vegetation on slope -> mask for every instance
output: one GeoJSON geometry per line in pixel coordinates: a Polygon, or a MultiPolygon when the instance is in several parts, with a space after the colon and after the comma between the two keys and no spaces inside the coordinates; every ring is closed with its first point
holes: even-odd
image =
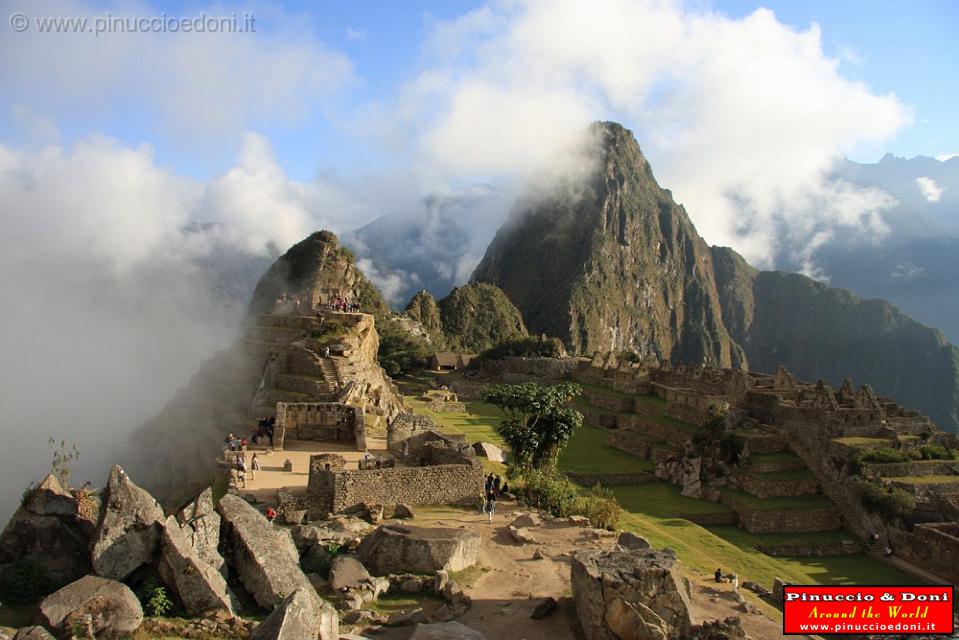
{"type": "Polygon", "coordinates": [[[449,295],[438,303],[444,334],[450,348],[456,351],[478,353],[504,341],[528,335],[522,315],[499,288],[489,284],[471,283],[454,289],[449,295]]]}

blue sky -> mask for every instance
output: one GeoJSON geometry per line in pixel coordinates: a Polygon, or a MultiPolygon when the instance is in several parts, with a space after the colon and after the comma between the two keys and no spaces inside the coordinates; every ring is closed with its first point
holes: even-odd
{"type": "MultiPolygon", "coordinates": [[[[368,104],[389,102],[423,69],[424,44],[437,25],[464,15],[482,5],[469,2],[291,2],[278,9],[256,4],[229,8],[256,14],[258,34],[288,33],[291,26],[349,60],[353,76],[335,95],[310,105],[307,113],[290,122],[270,118],[244,123],[270,139],[278,161],[292,179],[309,179],[318,172],[347,173],[405,161],[403,155],[384,154],[382,148],[356,136],[354,128],[343,124],[368,104]]],[[[865,82],[874,94],[895,93],[902,103],[913,110],[913,122],[888,140],[864,142],[847,151],[857,161],[876,161],[886,150],[901,156],[934,155],[959,152],[959,124],[953,112],[959,78],[954,61],[959,59],[959,4],[948,0],[917,2],[753,2],[719,0],[687,6],[710,8],[735,18],[744,17],[763,6],[772,10],[780,21],[798,30],[806,30],[814,22],[820,24],[824,54],[840,59],[842,77],[865,82]]],[[[204,146],[194,136],[170,135],[138,101],[117,92],[110,102],[79,108],[37,114],[54,119],[62,142],[69,142],[96,130],[132,145],[147,143],[153,146],[158,163],[203,180],[229,168],[240,145],[238,136],[204,146]]],[[[19,119],[11,118],[10,109],[19,102],[18,87],[6,82],[0,95],[5,112],[0,118],[0,141],[15,144],[23,140],[19,119]]],[[[163,3],[167,15],[195,15],[206,6],[195,2],[163,3]]],[[[116,10],[115,5],[92,3],[92,12],[116,10]]],[[[595,117],[620,117],[620,112],[610,107],[595,117]]],[[[34,5],[25,5],[30,14],[44,13],[34,5]]],[[[48,37],[46,46],[56,47],[55,41],[48,37]]],[[[22,6],[8,1],[12,10],[22,6]]],[[[2,38],[17,38],[7,31],[2,38]]]]}

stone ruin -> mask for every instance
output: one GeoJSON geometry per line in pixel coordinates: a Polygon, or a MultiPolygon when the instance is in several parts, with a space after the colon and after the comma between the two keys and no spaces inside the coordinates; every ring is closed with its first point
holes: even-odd
{"type": "Polygon", "coordinates": [[[355,446],[360,452],[367,449],[364,412],[358,407],[340,403],[289,403],[281,402],[276,404],[276,421],[274,437],[274,448],[281,450],[287,435],[297,440],[334,442],[339,443],[345,442],[355,446]]]}
{"type": "Polygon", "coordinates": [[[400,413],[388,427],[388,448],[393,458],[380,461],[378,465],[361,464],[361,469],[346,469],[343,458],[334,454],[311,455],[306,503],[310,517],[324,517],[332,513],[340,513],[362,505],[474,504],[478,500],[484,483],[483,467],[465,438],[441,434],[429,418],[400,413]]]}

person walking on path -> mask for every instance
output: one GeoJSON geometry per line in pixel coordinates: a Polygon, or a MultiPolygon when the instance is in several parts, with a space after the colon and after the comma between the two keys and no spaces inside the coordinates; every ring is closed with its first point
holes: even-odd
{"type": "Polygon", "coordinates": [[[256,453],[253,453],[251,461],[251,479],[255,480],[256,472],[260,470],[258,458],[256,453]]]}
{"type": "Polygon", "coordinates": [[[488,516],[488,523],[491,525],[493,521],[493,516],[495,512],[496,498],[495,494],[491,491],[488,491],[486,498],[486,502],[485,509],[488,516]]]}

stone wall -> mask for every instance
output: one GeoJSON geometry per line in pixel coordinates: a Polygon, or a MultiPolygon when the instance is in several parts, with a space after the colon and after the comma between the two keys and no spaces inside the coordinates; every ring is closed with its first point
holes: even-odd
{"type": "Polygon", "coordinates": [[[610,431],[607,436],[607,443],[611,446],[642,459],[648,459],[658,463],[664,461],[676,452],[674,448],[664,443],[658,443],[642,437],[637,433],[626,430],[610,431]]]}
{"type": "Polygon", "coordinates": [[[955,585],[959,585],[959,523],[930,523],[916,525],[911,536],[904,532],[899,532],[891,541],[897,555],[900,555],[934,574],[939,576],[955,585]]]}
{"type": "Polygon", "coordinates": [[[282,449],[284,440],[287,436],[300,440],[349,442],[356,445],[357,450],[366,450],[364,413],[360,408],[352,405],[336,403],[277,403],[277,417],[274,444],[276,448],[282,449]]]}
{"type": "Polygon", "coordinates": [[[314,468],[313,456],[311,460],[310,480],[308,492],[311,517],[322,517],[328,513],[337,513],[364,502],[389,506],[401,503],[413,505],[430,504],[460,504],[477,502],[483,492],[484,476],[481,463],[475,458],[464,464],[444,464],[420,467],[399,467],[369,470],[327,471],[319,460],[314,468]]]}
{"type": "Polygon", "coordinates": [[[647,483],[655,480],[654,474],[646,472],[599,474],[584,474],[572,472],[566,472],[565,475],[573,481],[584,487],[592,487],[599,483],[602,487],[625,486],[629,486],[647,483]]]}
{"type": "Polygon", "coordinates": [[[738,515],[740,527],[752,533],[792,533],[815,532],[834,530],[840,528],[842,524],[842,519],[838,510],[833,507],[787,510],[763,510],[753,509],[744,503],[730,498],[724,491],[720,501],[724,504],[734,509],[738,515]]]}
{"type": "Polygon", "coordinates": [[[593,406],[612,411],[619,412],[631,412],[634,407],[634,400],[631,396],[626,396],[594,389],[584,389],[583,395],[589,402],[593,406]]]}
{"type": "Polygon", "coordinates": [[[876,473],[880,477],[895,477],[942,476],[959,475],[959,461],[918,461],[895,463],[867,463],[869,471],[876,473]]]}
{"type": "Polygon", "coordinates": [[[784,497],[817,494],[820,485],[815,478],[787,480],[781,479],[767,479],[745,472],[734,472],[733,476],[735,484],[748,493],[759,498],[784,497]]]}

